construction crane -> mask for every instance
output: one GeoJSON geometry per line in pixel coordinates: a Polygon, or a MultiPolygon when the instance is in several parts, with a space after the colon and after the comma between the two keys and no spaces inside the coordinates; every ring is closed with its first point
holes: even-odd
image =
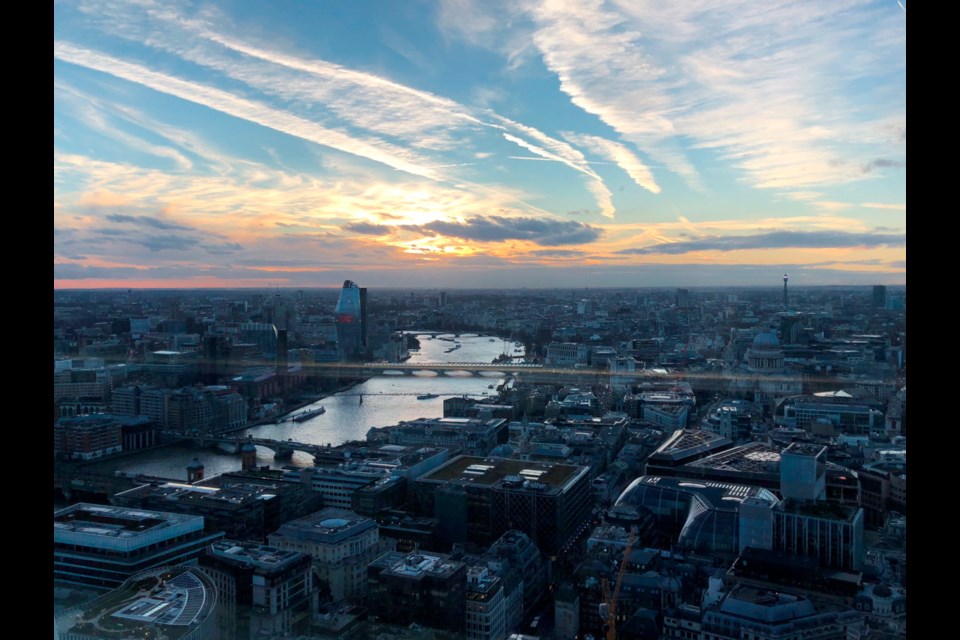
{"type": "Polygon", "coordinates": [[[630,529],[623,555],[618,571],[613,593],[611,595],[609,582],[605,576],[601,581],[603,601],[600,606],[600,617],[604,620],[606,629],[606,640],[617,640],[616,625],[617,605],[630,554],[637,537],[637,528],[634,524],[630,529]]]}

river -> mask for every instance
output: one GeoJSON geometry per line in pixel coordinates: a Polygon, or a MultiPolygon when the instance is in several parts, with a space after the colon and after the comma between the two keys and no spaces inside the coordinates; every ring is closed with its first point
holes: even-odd
{"type": "MultiPolygon", "coordinates": [[[[329,396],[295,412],[299,413],[322,404],[326,412],[301,423],[289,422],[257,426],[242,432],[256,437],[312,443],[337,445],[350,440],[363,440],[371,427],[391,426],[405,420],[442,417],[444,398],[465,395],[481,398],[484,394],[495,396],[495,388],[504,377],[492,371],[476,375],[454,372],[443,375],[422,372],[415,375],[382,375],[374,377],[345,391],[329,396]],[[438,394],[438,398],[418,400],[416,395],[438,394]]],[[[206,477],[240,469],[239,455],[183,444],[93,464],[98,470],[140,473],[185,480],[187,466],[195,456],[204,464],[206,477]]],[[[473,362],[488,363],[501,354],[519,357],[523,354],[511,341],[472,334],[463,334],[457,338],[447,333],[434,339],[424,335],[419,336],[421,349],[412,354],[408,364],[435,362],[473,362]],[[459,349],[445,353],[456,344],[461,344],[459,349]]],[[[312,455],[295,451],[292,460],[274,461],[272,450],[259,447],[256,464],[275,467],[283,465],[312,466],[312,455]]]]}

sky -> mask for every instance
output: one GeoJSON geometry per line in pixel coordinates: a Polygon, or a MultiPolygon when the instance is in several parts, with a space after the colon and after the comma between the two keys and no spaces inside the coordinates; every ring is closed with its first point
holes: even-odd
{"type": "Polygon", "coordinates": [[[54,288],[332,287],[349,278],[367,287],[778,286],[786,272],[792,285],[905,283],[906,272],[906,12],[896,0],[765,1],[524,0],[188,2],[177,0],[72,0],[54,4],[54,288]]]}

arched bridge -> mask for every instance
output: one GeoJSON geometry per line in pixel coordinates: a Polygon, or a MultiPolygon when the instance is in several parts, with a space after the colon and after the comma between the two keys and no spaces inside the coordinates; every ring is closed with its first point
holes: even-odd
{"type": "Polygon", "coordinates": [[[232,446],[235,453],[239,453],[242,445],[248,443],[273,450],[275,459],[282,460],[289,459],[295,450],[305,452],[315,457],[322,450],[327,446],[313,443],[303,443],[290,440],[285,441],[269,439],[236,436],[195,435],[172,432],[164,432],[165,437],[195,442],[203,446],[224,444],[232,446]]]}
{"type": "Polygon", "coordinates": [[[469,362],[422,362],[420,363],[366,363],[362,365],[363,374],[368,375],[394,374],[413,375],[419,373],[435,373],[439,375],[449,375],[453,373],[481,374],[485,373],[502,374],[541,371],[544,365],[529,363],[513,363],[509,362],[497,363],[469,362]]]}

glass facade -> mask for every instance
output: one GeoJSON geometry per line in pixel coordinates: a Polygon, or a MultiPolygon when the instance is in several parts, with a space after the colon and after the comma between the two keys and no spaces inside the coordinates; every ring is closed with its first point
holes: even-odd
{"type": "Polygon", "coordinates": [[[346,280],[343,285],[335,310],[335,316],[337,337],[341,358],[350,358],[365,352],[366,342],[366,289],[358,286],[354,281],[346,280]]]}
{"type": "Polygon", "coordinates": [[[700,553],[737,555],[738,551],[739,509],[741,501],[749,497],[754,497],[771,504],[777,504],[777,498],[766,489],[721,483],[688,481],[683,479],[643,476],[633,482],[623,493],[611,511],[620,514],[635,513],[639,519],[646,512],[654,516],[658,528],[668,530],[677,537],[677,543],[681,548],[700,553]]]}

